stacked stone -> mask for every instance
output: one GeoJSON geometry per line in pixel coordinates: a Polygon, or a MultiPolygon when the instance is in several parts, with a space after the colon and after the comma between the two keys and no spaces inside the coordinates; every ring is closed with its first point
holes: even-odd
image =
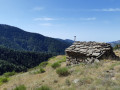
{"type": "Polygon", "coordinates": [[[65,50],[67,58],[67,65],[76,64],[78,64],[82,62],[89,63],[95,62],[99,62],[99,60],[104,59],[117,59],[115,58],[119,59],[118,58],[114,53],[112,48],[110,44],[106,43],[89,42],[78,42],[80,41],[76,42],[68,48],[65,50]]]}

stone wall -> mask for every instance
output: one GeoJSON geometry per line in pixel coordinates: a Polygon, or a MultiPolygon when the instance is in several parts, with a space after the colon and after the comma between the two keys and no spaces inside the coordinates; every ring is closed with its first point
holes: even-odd
{"type": "Polygon", "coordinates": [[[119,57],[117,57],[113,51],[113,49],[110,44],[106,43],[89,42],[88,42],[75,42],[74,44],[69,47],[65,50],[66,54],[66,60],[67,58],[66,63],[67,65],[78,64],[82,62],[87,63],[99,62],[99,60],[106,59],[119,59],[119,57]]]}

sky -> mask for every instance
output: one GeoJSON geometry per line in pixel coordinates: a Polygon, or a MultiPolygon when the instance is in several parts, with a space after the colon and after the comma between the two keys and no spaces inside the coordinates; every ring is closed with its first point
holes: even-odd
{"type": "Polygon", "coordinates": [[[120,13],[120,0],[0,0],[0,24],[5,24],[18,27],[24,30],[29,32],[33,32],[41,34],[45,36],[56,38],[67,39],[71,39],[73,40],[75,35],[77,37],[77,41],[89,41],[108,42],[113,41],[120,40],[120,13]]]}

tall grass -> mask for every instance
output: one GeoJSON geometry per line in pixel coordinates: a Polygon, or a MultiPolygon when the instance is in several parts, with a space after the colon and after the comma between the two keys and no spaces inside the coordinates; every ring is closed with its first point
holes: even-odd
{"type": "Polygon", "coordinates": [[[53,90],[51,88],[45,85],[44,86],[40,86],[42,87],[35,89],[38,90],[53,90]]]}
{"type": "Polygon", "coordinates": [[[12,90],[26,90],[26,89],[25,85],[20,85],[18,86],[14,89],[12,90]]]}
{"type": "Polygon", "coordinates": [[[2,85],[4,83],[8,82],[8,78],[6,77],[0,77],[0,85],[2,85]]]}

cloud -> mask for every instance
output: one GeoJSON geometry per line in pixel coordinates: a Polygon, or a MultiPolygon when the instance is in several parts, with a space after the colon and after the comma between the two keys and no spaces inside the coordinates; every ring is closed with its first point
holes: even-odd
{"type": "Polygon", "coordinates": [[[43,7],[34,7],[33,10],[36,11],[40,11],[44,9],[43,7]]]}
{"type": "Polygon", "coordinates": [[[59,9],[60,11],[64,11],[77,12],[88,12],[92,11],[101,12],[120,12],[120,8],[104,8],[100,9],[59,9]]]}
{"type": "Polygon", "coordinates": [[[94,9],[91,11],[97,11],[110,12],[120,12],[120,8],[112,8],[104,9],[106,8],[102,9],[94,9]]]}
{"type": "Polygon", "coordinates": [[[90,17],[92,18],[80,18],[80,20],[89,21],[93,21],[97,19],[94,17],[90,17]]]}
{"type": "Polygon", "coordinates": [[[38,25],[45,26],[52,26],[52,24],[50,23],[42,23],[38,25]]]}
{"type": "Polygon", "coordinates": [[[44,18],[35,18],[34,21],[51,21],[56,19],[53,18],[46,17],[44,18]]]}

